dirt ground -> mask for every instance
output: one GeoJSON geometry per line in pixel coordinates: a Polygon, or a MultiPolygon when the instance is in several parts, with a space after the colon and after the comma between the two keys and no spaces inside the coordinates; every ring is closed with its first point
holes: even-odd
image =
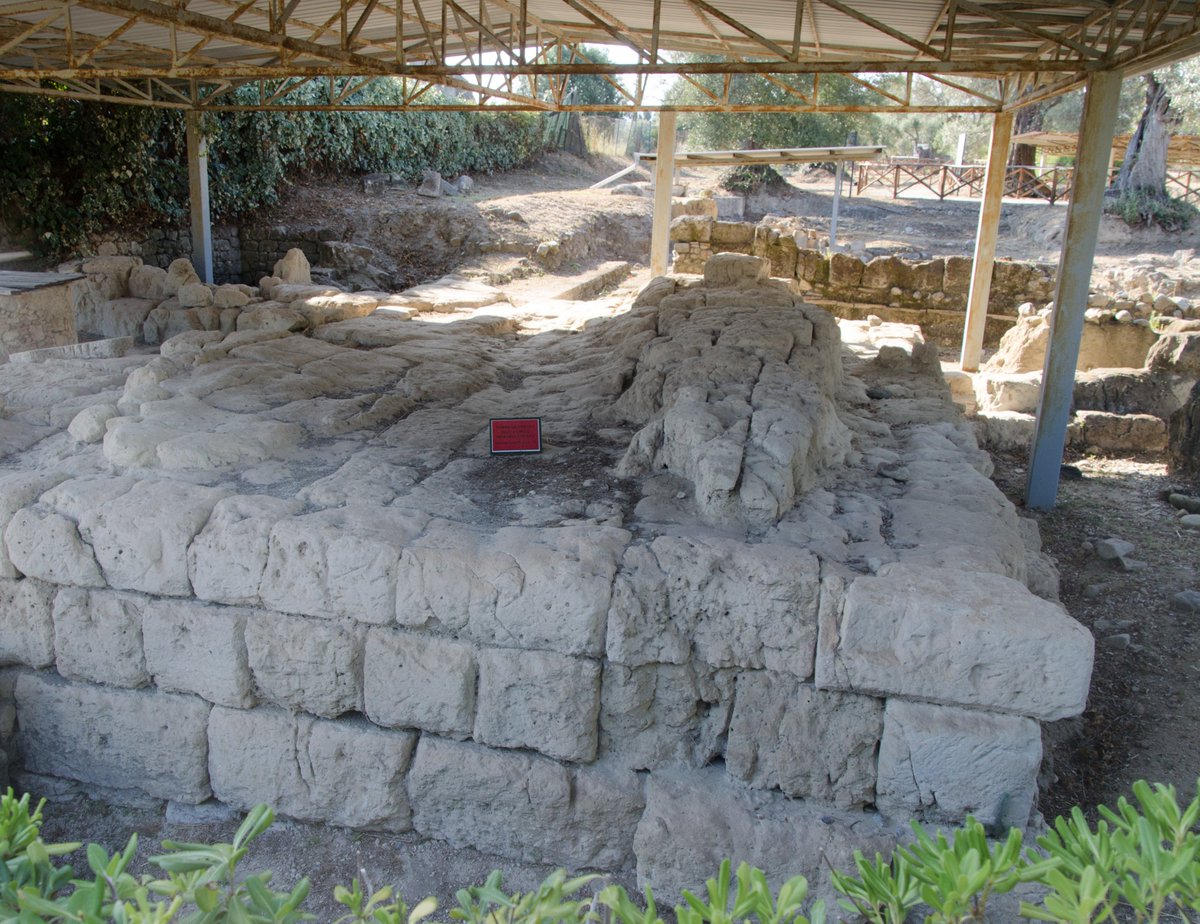
{"type": "MultiPolygon", "coordinates": [[[[1114,802],[1138,778],[1174,783],[1189,796],[1200,774],[1200,616],[1172,609],[1171,597],[1182,589],[1200,589],[1200,533],[1181,531],[1163,495],[1169,488],[1200,495],[1200,485],[1169,478],[1162,458],[1106,459],[1092,457],[1069,460],[1083,477],[1063,480],[1057,509],[1037,516],[1045,545],[1062,572],[1062,602],[1097,638],[1096,665],[1087,713],[1047,730],[1048,764],[1040,810],[1050,819],[1077,803],[1088,809],[1114,802]],[[1110,535],[1132,541],[1146,569],[1127,573],[1096,557],[1086,544],[1110,535]]],[[[367,834],[280,821],[251,853],[250,869],[275,869],[277,885],[290,885],[305,871],[317,880],[310,905],[320,921],[337,917],[330,895],[334,883],[346,883],[363,869],[374,887],[393,881],[412,902],[430,893],[451,904],[455,887],[483,880],[490,868],[502,866],[510,889],[529,889],[549,870],[423,841],[416,837],[367,834]]],[[[648,215],[649,201],[581,189],[624,165],[611,160],[584,161],[558,154],[536,168],[477,179],[475,190],[459,204],[486,219],[490,232],[547,239],[577,232],[583,213],[618,207],[648,215]],[[519,224],[504,216],[515,210],[524,217],[519,224]]],[[[970,254],[979,202],[854,197],[841,204],[842,239],[900,241],[929,254],[970,254]]],[[[237,821],[220,819],[200,826],[163,821],[161,806],[129,807],[64,795],[52,800],[46,832],[50,839],[94,839],[116,849],[133,829],[143,836],[142,856],[155,853],[162,837],[208,840],[230,837],[237,821]]],[[[1005,203],[999,247],[1001,257],[1056,261],[1065,205],[1005,203]]],[[[297,188],[266,220],[332,222],[357,210],[379,208],[379,201],[361,195],[355,180],[319,187],[297,188]]],[[[827,173],[797,175],[790,195],[752,202],[751,214],[799,215],[815,228],[827,230],[834,182],[827,173]]],[[[1147,252],[1162,258],[1200,243],[1200,230],[1186,235],[1133,234],[1105,225],[1097,265],[1114,266],[1147,252]]],[[[1018,504],[1024,488],[1024,458],[997,457],[996,483],[1018,504]]],[[[694,191],[714,186],[713,171],[694,171],[681,178],[694,191]]],[[[417,201],[410,191],[396,191],[394,206],[417,201]]]]}

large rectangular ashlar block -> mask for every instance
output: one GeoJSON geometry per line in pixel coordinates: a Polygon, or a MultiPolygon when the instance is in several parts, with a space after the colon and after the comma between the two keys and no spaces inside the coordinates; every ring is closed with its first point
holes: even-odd
{"type": "Polygon", "coordinates": [[[411,811],[404,783],[416,738],[415,734],[378,728],[363,720],[322,720],[270,707],[246,710],[215,707],[209,725],[210,763],[214,793],[221,801],[245,809],[264,801],[290,817],[353,827],[398,831],[410,830],[411,811]]]}
{"type": "Polygon", "coordinates": [[[956,704],[1055,720],[1083,712],[1089,688],[1094,646],[1091,634],[1058,605],[1034,596],[1023,584],[999,574],[957,571],[904,563],[885,564],[876,575],[858,577],[848,586],[842,606],[823,610],[816,676],[817,687],[956,704]]]}
{"type": "Polygon", "coordinates": [[[416,728],[455,738],[469,738],[474,724],[477,673],[474,653],[469,645],[452,640],[372,627],[367,636],[364,663],[364,705],[367,716],[375,723],[385,726],[416,728]]]}
{"type": "Polygon", "coordinates": [[[247,658],[245,632],[248,611],[237,608],[212,606],[192,601],[155,600],[146,607],[143,622],[143,638],[147,670],[153,675],[156,685],[163,690],[194,693],[213,703],[241,708],[251,705],[256,701],[247,658]]]}
{"type": "Polygon", "coordinates": [[[142,622],[146,598],[123,592],[64,587],[56,595],[53,609],[55,648],[58,672],[67,678],[127,687],[141,687],[150,681],[143,651],[142,622]]]}
{"type": "Polygon", "coordinates": [[[20,730],[17,738],[25,770],[118,789],[139,789],[150,795],[188,803],[200,803],[209,797],[207,728],[210,705],[195,697],[169,694],[151,690],[130,690],[68,682],[45,674],[24,674],[18,678],[15,693],[20,730]]]}

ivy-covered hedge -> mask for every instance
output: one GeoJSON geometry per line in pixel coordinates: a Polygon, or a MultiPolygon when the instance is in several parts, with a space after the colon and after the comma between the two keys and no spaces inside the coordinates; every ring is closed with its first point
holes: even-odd
{"type": "MultiPolygon", "coordinates": [[[[0,220],[35,249],[51,255],[72,251],[97,232],[176,223],[187,214],[187,180],[183,113],[80,102],[74,100],[0,93],[0,220]]],[[[233,221],[277,200],[289,181],[316,176],[393,172],[415,180],[423,169],[435,169],[447,175],[494,172],[526,164],[547,148],[543,119],[532,113],[427,112],[344,112],[235,112],[210,115],[204,124],[210,136],[210,195],[215,221],[233,221]]],[[[357,103],[383,105],[400,101],[399,83],[386,78],[374,82],[351,98],[357,103]]],[[[328,101],[328,84],[314,81],[288,94],[288,102],[313,106],[328,101]]],[[[244,87],[228,95],[233,105],[257,102],[257,87],[244,87]]]]}

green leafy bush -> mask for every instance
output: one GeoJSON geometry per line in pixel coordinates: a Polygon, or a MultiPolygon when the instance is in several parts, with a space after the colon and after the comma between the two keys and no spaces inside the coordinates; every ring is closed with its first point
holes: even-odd
{"type": "Polygon", "coordinates": [[[771,165],[759,165],[734,166],[722,172],[718,182],[721,187],[735,193],[748,196],[758,192],[768,192],[781,190],[787,187],[787,182],[771,165]]]}
{"type": "Polygon", "coordinates": [[[1193,204],[1167,196],[1151,195],[1141,190],[1106,196],[1104,203],[1105,213],[1121,218],[1127,224],[1134,227],[1157,226],[1166,231],[1177,231],[1187,229],[1200,211],[1193,204]]]}
{"type": "MultiPolygon", "coordinates": [[[[96,233],[177,224],[188,212],[184,119],[179,112],[89,103],[46,97],[0,93],[0,220],[37,250],[53,256],[71,252],[96,233]]],[[[528,163],[546,149],[549,136],[540,115],[527,113],[313,111],[309,112],[228,112],[208,115],[203,126],[210,137],[210,202],[216,220],[232,221],[276,202],[289,182],[300,178],[392,172],[414,181],[425,168],[451,175],[506,170],[528,163]]],[[[394,105],[402,100],[400,82],[381,78],[351,96],[348,102],[369,105],[394,105]]],[[[328,82],[313,80],[286,94],[284,101],[296,105],[320,105],[329,101],[328,82]]],[[[230,104],[257,104],[257,87],[244,86],[228,94],[230,104]]],[[[422,101],[437,100],[431,92],[422,101]]]]}
{"type": "MultiPolygon", "coordinates": [[[[1092,827],[1078,807],[1037,841],[1039,850],[1022,850],[1021,832],[1012,829],[1003,841],[990,841],[983,825],[971,818],[951,835],[931,835],[914,822],[915,843],[897,849],[889,860],[855,853],[855,873],[833,871],[832,882],[851,921],[904,924],[924,905],[926,924],[962,924],[984,920],[991,897],[1009,892],[1022,883],[1035,883],[1047,891],[1041,904],[1020,903],[1021,917],[1067,924],[1100,924],[1107,921],[1196,921],[1200,915],[1200,781],[1192,803],[1181,809],[1173,787],[1137,782],[1133,788],[1136,805],[1123,798],[1092,827]]],[[[270,872],[243,872],[250,843],[269,827],[275,815],[264,805],[251,810],[229,844],[163,843],[165,853],[149,859],[165,876],[133,876],[128,870],[137,852],[137,836],[113,856],[94,843],[86,848],[90,877],[76,878],[72,867],[55,862],[81,845],[44,843],[40,834],[43,802],[31,810],[28,794],[17,800],[11,789],[0,800],[0,922],[27,924],[287,924],[313,919],[303,908],[311,887],[306,877],[289,890],[272,890],[270,872]]],[[[639,904],[620,886],[608,886],[593,897],[580,893],[596,876],[570,877],[560,869],[529,893],[506,893],[498,870],[481,885],[460,889],[450,919],[468,924],[664,924],[649,886],[639,904]]],[[[734,875],[726,859],[702,896],[685,891],[674,911],[676,924],[825,924],[826,910],[823,901],[808,902],[808,882],[795,876],[773,894],[763,872],[742,862],[734,875]]],[[[428,897],[411,910],[390,885],[375,891],[355,879],[350,886],[336,886],[333,898],[347,910],[333,924],[418,924],[436,911],[436,901],[428,897]]]]}

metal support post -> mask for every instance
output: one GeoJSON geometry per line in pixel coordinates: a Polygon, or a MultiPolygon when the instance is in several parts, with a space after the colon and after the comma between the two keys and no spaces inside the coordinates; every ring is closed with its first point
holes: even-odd
{"type": "Polygon", "coordinates": [[[200,124],[201,114],[198,110],[189,110],[186,114],[186,142],[188,166],[192,246],[192,262],[200,278],[207,283],[213,283],[213,256],[208,181],[208,162],[207,139],[200,124]]]}
{"type": "Polygon", "coordinates": [[[654,194],[650,265],[652,277],[663,276],[668,270],[670,244],[669,235],[675,154],[676,112],[664,111],[659,114],[659,125],[655,167],[654,194]]]}
{"type": "Polygon", "coordinates": [[[1069,203],[1047,352],[1043,371],[1041,391],[1027,477],[1026,506],[1035,509],[1050,509],[1055,503],[1066,433],[1071,411],[1076,370],[1104,196],[1108,181],[1107,171],[1122,83],[1121,71],[1099,71],[1088,78],[1076,158],[1074,184],[1069,203]]]}

